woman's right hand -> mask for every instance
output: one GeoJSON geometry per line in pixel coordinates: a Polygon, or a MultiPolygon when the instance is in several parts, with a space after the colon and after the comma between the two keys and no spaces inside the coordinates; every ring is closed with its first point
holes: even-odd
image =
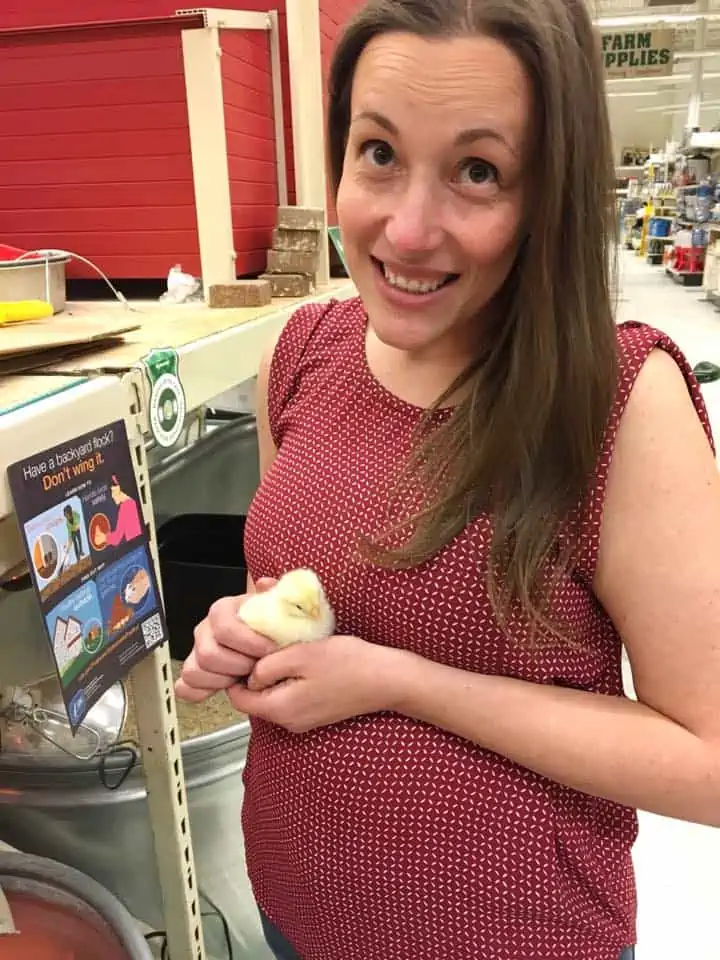
{"type": "MultiPolygon", "coordinates": [[[[192,702],[201,702],[221,690],[226,690],[251,673],[257,661],[278,648],[275,643],[249,629],[236,615],[249,594],[239,596],[221,598],[212,605],[206,618],[195,628],[193,649],[183,665],[181,674],[175,685],[175,693],[178,698],[192,702]]],[[[259,579],[255,586],[256,593],[271,589],[275,582],[271,579],[259,579]]]]}

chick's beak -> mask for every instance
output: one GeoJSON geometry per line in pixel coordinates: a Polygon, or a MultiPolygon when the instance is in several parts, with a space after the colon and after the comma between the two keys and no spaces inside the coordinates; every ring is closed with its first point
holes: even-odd
{"type": "Polygon", "coordinates": [[[320,612],[320,608],[319,603],[316,601],[309,604],[307,608],[308,615],[312,619],[318,619],[320,612]]]}

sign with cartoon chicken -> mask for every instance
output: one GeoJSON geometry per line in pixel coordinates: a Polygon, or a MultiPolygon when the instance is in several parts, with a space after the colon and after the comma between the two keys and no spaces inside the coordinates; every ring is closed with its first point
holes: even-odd
{"type": "Polygon", "coordinates": [[[8,469],[9,482],[47,634],[53,653],[71,726],[75,731],[98,698],[167,637],[167,632],[145,526],[124,421],[117,421],[13,464],[8,469]]]}

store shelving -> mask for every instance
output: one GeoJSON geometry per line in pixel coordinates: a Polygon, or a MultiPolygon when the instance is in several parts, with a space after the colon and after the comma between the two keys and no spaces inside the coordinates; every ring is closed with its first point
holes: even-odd
{"type": "MultiPolygon", "coordinates": [[[[146,447],[149,440],[149,386],[141,359],[154,348],[172,346],[179,356],[179,372],[189,413],[201,407],[223,392],[255,376],[264,348],[301,303],[346,299],[355,295],[355,286],[347,279],[326,284],[315,297],[274,302],[264,309],[211,310],[203,304],[172,306],[146,303],[134,306],[133,317],[139,326],[118,345],[36,371],[32,376],[7,377],[0,384],[0,466],[4,478],[0,488],[0,579],[14,575],[24,567],[24,555],[6,475],[8,464],[121,418],[125,421],[154,564],[160,576],[146,447]]],[[[148,657],[130,674],[136,701],[139,734],[170,953],[174,960],[204,960],[200,915],[169,654],[166,644],[148,657]]],[[[79,317],[129,309],[120,304],[69,304],[67,308],[79,317]]],[[[1,655],[13,655],[6,647],[1,655]]]]}

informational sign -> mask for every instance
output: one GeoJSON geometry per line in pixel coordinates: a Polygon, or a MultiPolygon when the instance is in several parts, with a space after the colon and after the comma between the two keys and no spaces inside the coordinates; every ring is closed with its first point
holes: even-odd
{"type": "Polygon", "coordinates": [[[9,482],[48,639],[53,652],[70,724],[75,732],[95,701],[168,636],[150,553],[148,533],[143,520],[124,420],[118,421],[11,465],[8,469],[9,482]]]}
{"type": "Polygon", "coordinates": [[[675,45],[674,31],[665,29],[661,30],[628,30],[604,33],[601,38],[607,77],[615,78],[651,76],[664,76],[672,74],[675,45]]]}

